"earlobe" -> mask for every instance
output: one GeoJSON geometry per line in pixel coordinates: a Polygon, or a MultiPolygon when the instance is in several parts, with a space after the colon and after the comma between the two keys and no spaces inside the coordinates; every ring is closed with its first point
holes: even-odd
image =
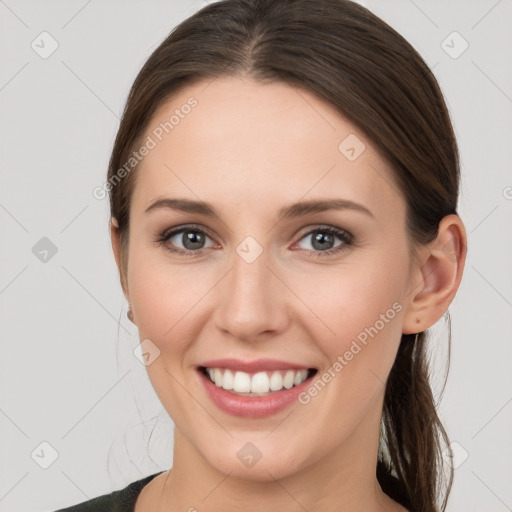
{"type": "Polygon", "coordinates": [[[464,226],[460,218],[454,214],[450,214],[440,221],[437,238],[429,244],[426,249],[427,256],[417,274],[421,276],[419,282],[415,282],[408,298],[410,299],[402,330],[406,334],[422,331],[432,326],[444,315],[452,301],[459,287],[462,277],[467,251],[467,238],[464,226]]]}

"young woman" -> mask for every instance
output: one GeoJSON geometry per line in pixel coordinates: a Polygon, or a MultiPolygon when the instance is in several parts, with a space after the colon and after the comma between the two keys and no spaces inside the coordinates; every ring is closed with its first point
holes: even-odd
{"type": "Polygon", "coordinates": [[[428,331],[446,312],[458,289],[465,264],[467,237],[457,211],[459,164],[457,146],[447,108],[435,78],[417,52],[397,32],[362,6],[347,0],[224,0],[207,6],[177,26],[148,59],[131,88],[111,157],[106,185],[110,195],[112,244],[124,293],[130,305],[129,318],[137,325],[150,381],[175,426],[173,459],[170,469],[138,481],[123,489],[64,510],[83,510],[188,511],[435,511],[444,510],[453,475],[443,470],[441,453],[449,442],[435,409],[427,368],[428,331]]]}

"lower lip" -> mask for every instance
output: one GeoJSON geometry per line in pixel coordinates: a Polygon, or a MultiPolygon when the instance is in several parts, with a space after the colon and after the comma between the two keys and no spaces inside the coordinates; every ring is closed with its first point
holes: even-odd
{"type": "Polygon", "coordinates": [[[289,389],[274,392],[266,396],[243,396],[234,394],[216,385],[199,369],[198,372],[205,388],[207,394],[212,401],[223,411],[236,416],[251,418],[257,418],[266,417],[278,413],[285,409],[298,399],[298,395],[306,389],[310,384],[313,375],[300,384],[289,389]]]}

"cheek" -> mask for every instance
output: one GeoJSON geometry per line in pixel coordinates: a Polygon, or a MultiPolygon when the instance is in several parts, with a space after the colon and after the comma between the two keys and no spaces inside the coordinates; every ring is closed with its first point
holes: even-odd
{"type": "Polygon", "coordinates": [[[154,254],[134,249],[130,262],[129,277],[130,297],[136,317],[140,340],[148,339],[158,347],[159,356],[145,368],[150,381],[160,401],[175,423],[185,428],[192,421],[190,396],[185,389],[190,387],[189,375],[186,370],[189,362],[187,351],[192,341],[199,336],[200,324],[194,319],[200,305],[199,300],[206,292],[207,283],[200,279],[194,279],[193,266],[180,267],[176,265],[172,265],[161,255],[157,258],[154,254]]]}
{"type": "Polygon", "coordinates": [[[192,272],[192,266],[180,267],[176,265],[171,265],[159,251],[145,251],[134,248],[130,258],[128,275],[130,298],[135,313],[138,328],[141,339],[150,338],[163,352],[171,349],[175,352],[179,352],[184,342],[190,335],[184,331],[193,324],[190,320],[194,315],[194,306],[205,292],[206,283],[200,279],[196,279],[192,272]]]}
{"type": "Polygon", "coordinates": [[[339,426],[344,425],[346,436],[371,411],[380,411],[378,402],[383,395],[386,381],[396,356],[401,336],[401,318],[403,307],[396,283],[395,290],[389,288],[389,283],[384,280],[376,280],[379,274],[376,270],[359,274],[354,269],[338,279],[320,280],[324,285],[322,291],[318,288],[312,288],[308,305],[317,313],[321,321],[314,317],[302,324],[327,359],[325,364],[303,398],[303,403],[311,401],[321,424],[329,425],[329,434],[334,438],[340,435],[339,426]]]}
{"type": "MultiPolygon", "coordinates": [[[[371,264],[367,262],[328,269],[323,276],[304,274],[298,296],[307,298],[307,305],[315,314],[302,315],[302,325],[326,357],[326,366],[318,376],[331,391],[326,393],[319,391],[326,403],[333,402],[323,410],[336,410],[342,420],[347,410],[338,406],[344,403],[352,412],[354,420],[363,416],[374,399],[380,395],[394,361],[401,337],[402,327],[401,317],[403,309],[401,291],[404,285],[399,258],[392,266],[380,257],[380,264],[371,264]]],[[[323,389],[323,384],[319,383],[316,389],[323,389]]]]}
{"type": "MultiPolygon", "coordinates": [[[[346,343],[360,336],[362,340],[369,327],[376,326],[378,331],[389,331],[388,326],[396,321],[401,306],[397,304],[402,295],[401,271],[389,267],[381,268],[377,265],[360,264],[326,268],[319,272],[302,272],[299,280],[295,278],[294,293],[302,300],[296,301],[298,305],[303,301],[301,308],[306,313],[300,317],[307,320],[308,330],[316,333],[313,338],[317,340],[320,332],[333,349],[343,349],[346,343]]],[[[292,275],[288,279],[292,280],[292,275]]]]}

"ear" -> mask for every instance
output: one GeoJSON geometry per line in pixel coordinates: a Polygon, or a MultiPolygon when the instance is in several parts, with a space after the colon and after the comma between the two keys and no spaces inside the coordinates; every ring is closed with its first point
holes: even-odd
{"type": "Polygon", "coordinates": [[[118,222],[116,218],[112,216],[110,224],[110,230],[111,242],[115,260],[117,266],[121,284],[124,294],[129,303],[129,297],[128,290],[123,278],[121,270],[122,266],[121,252],[119,230],[118,222]]]}
{"type": "Polygon", "coordinates": [[[465,227],[458,215],[451,214],[444,217],[439,224],[437,238],[420,251],[421,263],[412,274],[412,280],[406,308],[402,330],[404,334],[412,334],[423,331],[435,324],[447,310],[453,299],[459,287],[461,281],[467,253],[467,237],[465,227]]]}

